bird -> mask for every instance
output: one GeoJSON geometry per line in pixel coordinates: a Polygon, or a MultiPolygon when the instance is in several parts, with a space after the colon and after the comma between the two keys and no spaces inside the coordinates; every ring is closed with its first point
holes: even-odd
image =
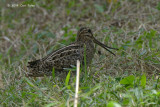
{"type": "Polygon", "coordinates": [[[92,32],[90,28],[88,27],[82,27],[78,30],[77,35],[75,42],[72,43],[66,46],[52,52],[46,56],[40,59],[28,62],[28,65],[29,73],[27,73],[27,76],[30,77],[39,77],[48,76],[52,76],[52,71],[54,67],[55,72],[64,71],[66,67],[67,68],[71,68],[74,66],[76,66],[76,62],[78,59],[83,66],[86,63],[87,68],[89,66],[94,56],[96,50],[95,49],[95,44],[99,45],[100,46],[111,53],[111,54],[116,55],[111,51],[109,49],[119,50],[116,48],[114,48],[107,46],[104,44],[100,42],[94,37],[92,32]],[[84,59],[85,58],[87,59],[84,59]]]}

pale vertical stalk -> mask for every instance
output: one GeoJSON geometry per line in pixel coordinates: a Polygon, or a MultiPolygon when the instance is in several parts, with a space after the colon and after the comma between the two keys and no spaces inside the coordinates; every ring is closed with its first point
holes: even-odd
{"type": "Polygon", "coordinates": [[[76,84],[75,97],[74,103],[74,107],[77,107],[78,103],[78,96],[79,82],[79,77],[80,73],[79,75],[80,69],[80,62],[81,61],[77,60],[77,71],[76,84]]]}
{"type": "Polygon", "coordinates": [[[2,88],[4,88],[2,76],[2,72],[0,70],[0,88],[4,89],[2,88]]]}

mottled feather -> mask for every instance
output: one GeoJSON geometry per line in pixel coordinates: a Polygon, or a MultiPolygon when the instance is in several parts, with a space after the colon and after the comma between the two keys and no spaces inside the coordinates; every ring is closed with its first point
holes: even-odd
{"type": "MultiPolygon", "coordinates": [[[[45,57],[41,59],[29,62],[27,67],[28,67],[30,71],[28,74],[28,76],[38,77],[46,75],[47,76],[51,76],[52,74],[52,69],[54,68],[56,72],[60,71],[64,71],[65,68],[71,68],[72,66],[76,66],[76,61],[79,60],[80,60],[81,64],[84,64],[84,52],[86,49],[86,62],[87,66],[90,64],[95,52],[95,48],[94,43],[98,44],[107,50],[108,47],[96,40],[93,36],[92,31],[88,28],[84,27],[80,29],[77,34],[77,38],[75,42],[69,45],[55,51],[54,51],[45,57]]],[[[115,48],[110,48],[113,49],[117,49],[115,48]]],[[[113,54],[112,51],[111,53],[113,54]]]]}

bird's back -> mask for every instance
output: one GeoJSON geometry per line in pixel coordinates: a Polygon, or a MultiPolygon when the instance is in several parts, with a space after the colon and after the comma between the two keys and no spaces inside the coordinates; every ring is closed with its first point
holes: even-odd
{"type": "Polygon", "coordinates": [[[70,68],[73,66],[71,65],[76,66],[76,61],[79,60],[83,66],[84,62],[84,58],[86,58],[86,64],[87,66],[90,64],[95,52],[94,42],[95,43],[99,45],[114,55],[116,55],[107,48],[114,49],[118,50],[119,49],[109,47],[100,42],[94,38],[92,31],[89,28],[83,27],[78,31],[76,41],[73,43],[69,45],[55,51],[43,58],[38,60],[32,61],[27,64],[29,64],[28,67],[30,71],[28,75],[29,76],[33,76],[35,77],[47,75],[48,76],[52,75],[52,69],[54,68],[56,72],[58,71],[62,71],[66,68],[70,68]]]}
{"type": "MultiPolygon", "coordinates": [[[[75,43],[69,45],[62,48],[51,53],[45,57],[41,59],[29,62],[28,69],[29,67],[30,71],[28,75],[28,76],[32,76],[37,77],[46,75],[48,76],[52,75],[52,70],[54,67],[55,71],[62,71],[66,68],[70,68],[73,66],[71,65],[76,66],[76,61],[79,60],[82,64],[84,60],[84,45],[85,47],[84,43],[75,42],[75,43]]],[[[90,52],[91,49],[95,47],[92,46],[90,50],[87,48],[89,48],[87,44],[86,49],[86,55],[87,57],[90,56],[89,58],[88,60],[87,58],[87,63],[90,63],[92,58],[90,58],[94,56],[91,54],[95,54],[90,52]]]]}

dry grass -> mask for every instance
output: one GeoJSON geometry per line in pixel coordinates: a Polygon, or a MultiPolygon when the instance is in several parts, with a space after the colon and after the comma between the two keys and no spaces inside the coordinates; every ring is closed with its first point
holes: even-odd
{"type": "MultiPolygon", "coordinates": [[[[2,7],[1,5],[0,28],[0,64],[2,65],[0,68],[2,79],[0,83],[4,82],[4,90],[1,91],[1,99],[7,99],[4,101],[0,100],[4,106],[23,106],[28,105],[32,106],[49,104],[55,102],[54,104],[59,105],[61,101],[63,106],[69,103],[72,97],[74,84],[74,77],[70,78],[71,82],[70,89],[66,88],[60,78],[56,77],[55,81],[50,78],[36,79],[30,78],[26,80],[25,75],[27,62],[35,58],[37,59],[42,57],[54,50],[55,50],[74,41],[76,36],[77,29],[82,26],[90,27],[93,31],[97,39],[110,46],[119,48],[120,50],[116,52],[117,56],[114,57],[101,48],[97,47],[101,54],[97,52],[94,58],[91,66],[88,70],[88,80],[81,83],[82,98],[80,99],[80,103],[84,106],[92,105],[97,106],[110,104],[109,101],[115,101],[116,102],[123,106],[129,106],[127,105],[135,106],[139,104],[142,106],[150,106],[160,104],[158,101],[154,103],[154,98],[150,99],[147,95],[148,90],[153,90],[159,93],[160,85],[159,84],[160,62],[160,30],[160,4],[159,0],[118,0],[113,3],[109,3],[108,0],[100,1],[96,0],[92,1],[86,1],[82,0],[78,1],[74,0],[68,1],[58,1],[60,0],[48,1],[44,0],[42,1],[30,1],[26,2],[22,1],[1,1],[2,7]],[[124,87],[120,85],[120,80],[126,76],[132,75],[131,74],[135,76],[137,82],[142,74],[147,74],[147,80],[146,87],[143,91],[144,97],[140,98],[130,92],[130,89],[125,88],[126,92],[123,91],[124,87]],[[35,7],[7,7],[7,4],[22,4],[20,3],[29,4],[35,4],[35,7]],[[124,103],[122,100],[127,99],[124,95],[131,95],[133,101],[128,100],[124,103]],[[29,81],[34,85],[39,87],[35,89],[25,81],[29,81]],[[113,97],[112,92],[121,96],[113,97]],[[46,96],[52,96],[57,100],[50,99],[51,98],[46,96]],[[104,88],[104,84],[108,84],[108,88],[104,88]],[[152,88],[153,84],[157,84],[156,87],[152,88]],[[85,93],[87,97],[82,97],[85,93]],[[107,95],[105,97],[101,95],[101,94],[107,95]],[[121,88],[119,91],[117,87],[121,88]],[[53,81],[50,83],[47,81],[53,81]],[[85,89],[84,87],[90,87],[85,89]],[[13,97],[9,97],[10,94],[13,97]],[[154,104],[150,104],[151,101],[154,104]],[[35,101],[35,103],[31,101],[35,101]]],[[[131,88],[136,91],[136,86],[131,88]]],[[[159,99],[159,94],[155,98],[159,99]]]]}

